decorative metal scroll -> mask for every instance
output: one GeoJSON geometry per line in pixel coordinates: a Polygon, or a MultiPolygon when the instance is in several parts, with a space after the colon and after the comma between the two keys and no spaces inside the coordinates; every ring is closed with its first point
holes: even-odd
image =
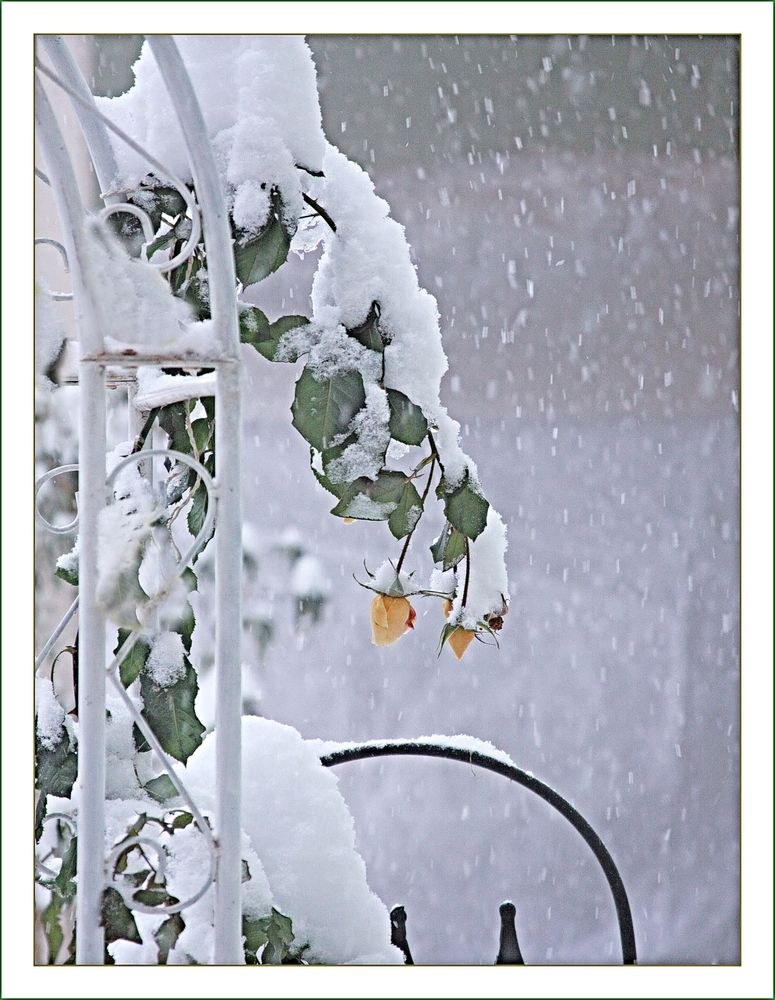
{"type": "Polygon", "coordinates": [[[321,757],[321,763],[327,768],[351,761],[387,756],[424,756],[448,759],[489,770],[525,787],[548,803],[574,827],[590,848],[604,873],[613,897],[620,936],[623,964],[635,964],[637,955],[634,929],[628,897],[619,871],[603,841],[588,822],[571,804],[552,788],[524,770],[483,753],[440,744],[430,744],[408,741],[395,741],[382,744],[366,744],[344,747],[321,757]]]}

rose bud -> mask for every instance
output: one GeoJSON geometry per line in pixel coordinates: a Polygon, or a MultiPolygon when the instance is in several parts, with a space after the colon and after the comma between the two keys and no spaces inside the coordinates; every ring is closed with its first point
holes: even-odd
{"type": "Polygon", "coordinates": [[[409,601],[404,597],[395,597],[383,594],[377,594],[371,602],[371,612],[372,641],[374,645],[381,646],[390,645],[398,639],[407,631],[412,628],[416,614],[409,601]]]}
{"type": "Polygon", "coordinates": [[[466,650],[475,636],[475,632],[471,630],[466,630],[461,627],[457,627],[450,635],[447,641],[457,659],[461,660],[466,650]]]}

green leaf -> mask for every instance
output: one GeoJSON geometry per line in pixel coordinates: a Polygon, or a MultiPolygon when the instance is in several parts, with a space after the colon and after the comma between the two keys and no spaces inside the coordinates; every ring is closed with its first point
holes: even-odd
{"type": "Polygon", "coordinates": [[[295,398],[291,409],[293,416],[293,424],[302,436],[317,450],[322,451],[329,447],[336,436],[347,431],[352,419],[365,403],[365,393],[361,374],[356,371],[347,371],[319,380],[306,367],[296,383],[295,398]]]}
{"type": "Polygon", "coordinates": [[[206,519],[208,507],[208,493],[200,479],[191,496],[191,505],[187,518],[188,529],[193,536],[197,536],[202,529],[206,519]]]}
{"type": "Polygon", "coordinates": [[[408,484],[414,492],[419,507],[420,501],[416,491],[404,473],[390,470],[382,470],[375,481],[362,476],[347,487],[339,503],[330,512],[338,517],[351,517],[364,520],[387,520],[399,509],[408,484]]]}
{"type": "MultiPolygon", "coordinates": [[[[63,580],[73,586],[77,587],[79,582],[78,577],[78,561],[76,557],[73,565],[59,565],[59,560],[56,566],[55,572],[55,576],[63,580]]],[[[68,555],[73,555],[73,549],[68,555]]]]}
{"type": "Polygon", "coordinates": [[[183,811],[176,815],[172,821],[171,825],[173,829],[183,829],[189,825],[195,820],[191,812],[183,811]]]}
{"type": "Polygon", "coordinates": [[[179,900],[167,893],[166,889],[161,887],[150,887],[137,890],[132,894],[132,898],[143,905],[152,907],[159,906],[167,906],[178,902],[179,900]]]}
{"type": "MultiPolygon", "coordinates": [[[[283,336],[290,331],[309,324],[309,318],[299,315],[292,315],[281,317],[271,324],[260,310],[254,307],[250,307],[240,311],[240,339],[242,343],[247,343],[254,347],[263,357],[270,361],[275,361],[278,347],[283,336]]],[[[287,356],[283,356],[282,360],[288,362],[296,362],[303,353],[289,352],[287,356]]]]}
{"type": "MultiPolygon", "coordinates": [[[[198,689],[196,672],[186,657],[186,669],[184,675],[171,686],[161,687],[155,684],[146,670],[140,674],[141,692],[144,707],[142,713],[166,752],[181,762],[185,762],[201,743],[205,728],[195,714],[194,704],[198,689]]],[[[138,751],[143,752],[150,748],[139,730],[135,730],[138,751]]]]}
{"type": "Polygon", "coordinates": [[[442,628],[438,650],[438,655],[440,656],[446,642],[456,629],[458,626],[447,623],[442,628]]]}
{"type": "Polygon", "coordinates": [[[47,884],[50,889],[66,901],[72,901],[76,894],[76,887],[75,878],[77,870],[77,837],[72,835],[63,855],[60,870],[55,879],[47,884]]]}
{"type": "Polygon", "coordinates": [[[105,944],[107,945],[121,939],[140,944],[142,940],[133,916],[119,892],[113,888],[108,888],[103,891],[102,906],[102,923],[105,930],[105,944]]]}
{"type": "Polygon", "coordinates": [[[187,404],[183,402],[178,402],[160,408],[158,418],[158,424],[169,436],[169,448],[187,454],[191,454],[191,444],[187,429],[187,424],[189,412],[187,404]]]}
{"type": "Polygon", "coordinates": [[[143,787],[156,801],[163,803],[172,798],[176,797],[179,794],[168,774],[163,774],[146,782],[143,787]]]}
{"type": "Polygon", "coordinates": [[[172,218],[185,214],[187,210],[186,202],[176,188],[165,186],[152,188],[160,211],[172,218]]]}
{"type": "Polygon", "coordinates": [[[55,964],[64,940],[64,935],[60,918],[65,902],[62,897],[52,893],[50,901],[41,914],[41,919],[47,946],[47,964],[51,965],[55,964]]]}
{"type": "Polygon", "coordinates": [[[244,939],[244,947],[246,964],[259,964],[257,954],[268,941],[267,926],[269,918],[254,918],[242,915],[242,932],[244,939]]]}
{"type": "Polygon", "coordinates": [[[390,411],[390,421],[389,425],[391,437],[405,444],[415,446],[421,444],[428,432],[428,423],[420,407],[415,404],[404,394],[394,389],[386,389],[390,411]]]}
{"type": "Polygon", "coordinates": [[[209,420],[205,417],[192,421],[191,428],[197,450],[200,455],[205,451],[213,435],[213,428],[209,420]]]}
{"type": "Polygon", "coordinates": [[[379,327],[380,306],[375,300],[372,304],[365,320],[361,325],[347,330],[347,334],[355,339],[364,346],[380,353],[384,352],[384,348],[387,341],[383,336],[379,327]]]}
{"type": "Polygon", "coordinates": [[[154,938],[158,947],[158,965],[167,965],[169,953],[174,947],[180,935],[185,928],[185,923],[182,917],[179,913],[175,913],[162,923],[154,933],[154,938]]]}
{"type": "Polygon", "coordinates": [[[444,501],[446,517],[452,525],[469,539],[474,540],[483,531],[486,524],[489,507],[488,502],[471,482],[470,474],[467,470],[464,479],[458,486],[450,491],[443,479],[437,489],[437,496],[444,501]]]}
{"type": "Polygon", "coordinates": [[[243,916],[242,929],[245,942],[246,964],[258,964],[258,950],[264,948],[260,961],[261,964],[281,964],[291,956],[290,948],[294,939],[291,919],[278,911],[273,906],[270,917],[254,918],[243,916]]]}
{"type": "MultiPolygon", "coordinates": [[[[138,677],[150,653],[150,645],[145,639],[141,638],[135,644],[125,659],[121,663],[119,668],[120,678],[125,688],[129,687],[138,677]]],[[[121,627],[118,631],[118,642],[113,651],[114,656],[132,632],[121,627]]]]}
{"type": "Polygon", "coordinates": [[[46,799],[48,794],[69,799],[77,776],[77,752],[69,747],[69,738],[63,725],[60,740],[53,749],[46,748],[36,739],[35,762],[36,760],[35,786],[40,793],[36,808],[36,841],[40,838],[46,813],[46,799]]]}
{"type": "Polygon", "coordinates": [[[422,500],[413,483],[407,480],[400,497],[398,505],[389,518],[388,527],[395,538],[400,539],[411,533],[420,517],[423,510],[422,500]]]}
{"type": "Polygon", "coordinates": [[[466,536],[447,523],[439,536],[430,547],[434,562],[441,565],[444,571],[451,569],[461,561],[466,555],[466,536]]]}
{"type": "MultiPolygon", "coordinates": [[[[184,648],[187,653],[190,653],[192,640],[192,636],[196,621],[193,610],[190,603],[186,601],[184,612],[175,629],[181,636],[184,648]]],[[[198,582],[197,578],[193,570],[188,566],[181,575],[181,580],[188,593],[190,593],[197,590],[198,582]]]]}
{"type": "Polygon", "coordinates": [[[282,206],[278,191],[272,190],[272,205],[267,223],[259,235],[241,244],[237,242],[234,249],[236,276],[244,287],[257,283],[280,267],[287,260],[292,234],[287,231],[281,220],[282,206]]]}

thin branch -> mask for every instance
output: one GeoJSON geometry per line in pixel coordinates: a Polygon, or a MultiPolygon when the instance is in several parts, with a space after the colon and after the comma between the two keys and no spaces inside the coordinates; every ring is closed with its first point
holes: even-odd
{"type": "Polygon", "coordinates": [[[421,497],[421,512],[405,541],[396,567],[396,575],[400,573],[411,539],[424,511],[424,504],[429,492],[434,470],[436,458],[434,456],[431,461],[427,482],[423,493],[421,497]]]}
{"type": "Polygon", "coordinates": [[[337,231],[336,225],[326,210],[315,201],[315,200],[305,193],[302,193],[302,197],[305,203],[315,210],[322,219],[326,222],[333,232],[337,231]]]}
{"type": "Polygon", "coordinates": [[[466,607],[468,595],[471,562],[469,541],[467,536],[465,540],[466,564],[466,570],[464,582],[464,586],[461,609],[466,607]]]}

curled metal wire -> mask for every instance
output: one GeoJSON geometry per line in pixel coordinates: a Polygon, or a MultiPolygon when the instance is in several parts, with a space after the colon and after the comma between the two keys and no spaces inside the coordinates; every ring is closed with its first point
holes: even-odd
{"type": "MultiPolygon", "coordinates": [[[[202,231],[201,217],[198,206],[192,193],[183,181],[117,125],[107,116],[98,111],[94,105],[71,87],[36,57],[35,62],[36,69],[55,84],[117,136],[127,145],[141,156],[157,171],[159,176],[165,179],[176,189],[183,199],[190,214],[192,228],[188,239],[178,254],[166,261],[158,262],[146,261],[150,266],[162,272],[170,271],[190,258],[201,239],[202,231]]],[[[146,240],[146,244],[152,240],[154,234],[153,225],[148,215],[139,206],[126,204],[115,204],[106,207],[100,214],[99,218],[117,211],[128,212],[140,220],[146,240]]],[[[109,193],[114,194],[124,193],[116,191],[109,193]]]]}
{"type": "MultiPolygon", "coordinates": [[[[62,259],[65,272],[69,273],[70,269],[66,250],[62,243],[52,238],[44,237],[39,237],[34,240],[35,246],[42,245],[49,245],[54,247],[59,253],[62,259]]],[[[59,292],[45,289],[46,294],[55,301],[69,301],[73,299],[73,292],[59,292]]]]}
{"type": "MultiPolygon", "coordinates": [[[[64,525],[57,525],[47,520],[40,511],[37,502],[38,495],[42,487],[51,480],[65,474],[78,473],[79,466],[75,464],[66,464],[51,470],[44,474],[36,481],[35,490],[35,512],[38,519],[49,531],[55,534],[69,534],[78,530],[78,515],[71,521],[64,525]]],[[[77,506],[77,491],[75,495],[77,506]]]]}
{"type": "MultiPolygon", "coordinates": [[[[42,823],[44,825],[54,820],[58,820],[69,826],[72,835],[77,837],[77,824],[74,816],[60,812],[50,812],[43,818],[42,823]]],[[[56,878],[58,873],[46,867],[44,863],[36,857],[35,860],[35,870],[36,876],[40,876],[51,879],[56,878]]]]}

